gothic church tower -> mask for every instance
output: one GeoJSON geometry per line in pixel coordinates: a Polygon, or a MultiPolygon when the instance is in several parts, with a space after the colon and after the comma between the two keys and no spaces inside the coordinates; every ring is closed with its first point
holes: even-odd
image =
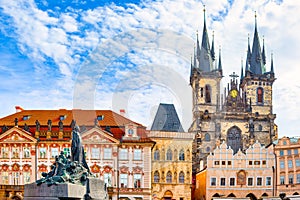
{"type": "Polygon", "coordinates": [[[245,71],[241,65],[241,74],[239,82],[237,74],[232,73],[230,82],[227,87],[221,91],[220,84],[222,77],[222,72],[221,53],[219,53],[218,63],[215,63],[214,38],[212,42],[212,46],[209,45],[209,39],[206,26],[205,11],[204,12],[204,23],[201,46],[200,46],[197,33],[196,49],[194,47],[194,59],[191,65],[190,83],[193,90],[193,121],[188,132],[193,132],[195,136],[193,147],[193,172],[195,173],[202,169],[206,162],[206,158],[212,150],[225,141],[229,147],[235,152],[245,150],[257,140],[264,145],[270,144],[276,138],[276,126],[274,122],[276,116],[273,112],[272,107],[272,87],[275,77],[273,63],[273,56],[271,59],[270,71],[266,72],[266,56],[264,44],[261,50],[257,28],[256,15],[255,18],[255,25],[252,49],[248,37],[248,48],[245,71]]]}

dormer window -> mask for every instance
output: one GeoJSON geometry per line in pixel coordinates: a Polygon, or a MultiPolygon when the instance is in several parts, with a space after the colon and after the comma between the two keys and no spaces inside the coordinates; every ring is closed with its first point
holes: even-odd
{"type": "Polygon", "coordinates": [[[104,119],[104,115],[98,115],[97,118],[98,121],[100,121],[104,119]]]}
{"type": "Polygon", "coordinates": [[[59,119],[62,121],[66,119],[66,115],[60,115],[59,119]]]}
{"type": "Polygon", "coordinates": [[[27,120],[32,116],[28,115],[24,115],[26,116],[23,116],[23,120],[27,120]]]}
{"type": "Polygon", "coordinates": [[[134,131],[133,129],[128,129],[128,135],[133,135],[134,131]]]}

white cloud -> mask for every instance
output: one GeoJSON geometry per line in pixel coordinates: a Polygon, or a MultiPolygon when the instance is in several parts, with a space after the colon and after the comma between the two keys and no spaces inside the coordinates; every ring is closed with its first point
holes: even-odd
{"type": "MultiPolygon", "coordinates": [[[[195,39],[197,29],[201,40],[203,21],[203,4],[196,0],[165,0],[163,1],[146,1],[141,6],[132,4],[125,8],[113,4],[91,10],[81,10],[69,9],[67,14],[62,12],[55,18],[48,14],[52,11],[40,11],[33,1],[6,1],[2,6],[5,13],[13,18],[12,24],[15,28],[20,48],[24,53],[32,58],[37,73],[43,73],[46,68],[43,63],[51,58],[59,68],[59,72],[64,78],[58,78],[53,86],[60,88],[49,93],[66,97],[56,104],[59,105],[67,105],[74,94],[63,95],[68,91],[73,90],[77,74],[81,72],[81,67],[90,62],[95,67],[100,66],[91,61],[82,62],[88,52],[93,52],[91,58],[107,61],[111,59],[110,55],[119,55],[124,51],[128,59],[137,66],[165,66],[182,76],[183,85],[187,85],[189,77],[189,61],[190,55],[193,51],[193,45],[188,43],[184,45],[172,36],[169,41],[164,37],[157,41],[147,41],[151,38],[157,38],[154,31],[159,30],[166,30],[178,33],[182,36],[195,39]],[[106,49],[102,51],[104,55],[97,55],[97,44],[106,49]],[[121,42],[119,44],[111,42],[109,46],[101,46],[111,39],[121,42]],[[131,37],[117,38],[121,35],[125,36],[127,32],[131,32],[131,37]],[[135,45],[134,54],[129,52],[131,45],[135,45]],[[152,30],[147,32],[138,32],[146,29],[152,30]]],[[[246,58],[247,36],[250,32],[250,40],[252,45],[254,25],[254,11],[257,11],[258,29],[261,41],[264,34],[267,53],[267,70],[270,70],[270,53],[274,51],[274,65],[277,79],[274,84],[274,111],[277,115],[276,121],[279,125],[280,135],[299,134],[299,128],[290,125],[289,120],[294,121],[299,120],[300,110],[299,103],[300,85],[297,81],[300,70],[298,66],[300,25],[297,20],[299,19],[300,2],[289,0],[285,0],[281,3],[264,0],[248,1],[244,0],[234,1],[232,5],[226,0],[210,1],[205,1],[208,32],[211,40],[212,31],[215,31],[215,49],[222,45],[222,54],[223,70],[225,75],[223,85],[227,83],[229,74],[234,71],[240,74],[241,58],[246,58]]],[[[128,100],[128,114],[138,121],[148,124],[150,114],[162,95],[162,101],[169,101],[168,98],[173,99],[178,109],[185,109],[175,94],[167,93],[164,85],[155,85],[151,79],[154,68],[144,69],[133,71],[130,67],[115,63],[115,66],[123,67],[114,76],[120,78],[133,79],[125,86],[135,88],[133,84],[137,85],[147,81],[153,85],[149,88],[137,89],[128,92],[132,94],[128,100]],[[136,77],[128,77],[132,74],[136,77]],[[145,108],[147,113],[145,117],[145,108]]],[[[88,68],[90,73],[97,75],[93,80],[86,79],[79,88],[80,93],[84,93],[86,89],[95,95],[95,107],[106,105],[113,108],[112,101],[113,96],[106,87],[103,91],[96,90],[95,84],[104,69],[96,69],[88,68]]],[[[103,83],[107,86],[119,83],[103,83]]],[[[94,102],[88,100],[88,105],[94,102]]],[[[36,92],[29,95],[37,95],[36,92]]],[[[163,79],[169,77],[159,77],[163,79]]]]}

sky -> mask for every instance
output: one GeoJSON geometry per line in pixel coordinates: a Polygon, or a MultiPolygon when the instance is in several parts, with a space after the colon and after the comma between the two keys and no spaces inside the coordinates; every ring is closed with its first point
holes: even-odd
{"type": "Polygon", "coordinates": [[[188,131],[192,118],[192,96],[189,81],[191,56],[193,52],[197,29],[201,39],[203,24],[203,5],[205,5],[207,26],[210,42],[214,31],[215,51],[221,50],[222,63],[224,76],[221,88],[227,85],[230,73],[240,74],[241,65],[245,59],[249,33],[252,42],[254,31],[255,11],[257,15],[258,32],[261,44],[264,37],[267,59],[266,70],[270,70],[271,53],[273,53],[275,77],[277,78],[273,86],[273,111],[277,116],[275,121],[278,126],[279,136],[300,136],[300,130],[298,123],[300,119],[300,85],[299,81],[300,69],[298,65],[300,50],[300,22],[300,2],[292,0],[212,0],[208,1],[192,0],[133,0],[129,1],[77,0],[48,1],[44,0],[0,0],[0,118],[14,113],[16,104],[27,109],[110,109],[117,112],[125,108],[127,117],[148,127],[152,124],[159,103],[174,103],[184,129],[188,131]]]}

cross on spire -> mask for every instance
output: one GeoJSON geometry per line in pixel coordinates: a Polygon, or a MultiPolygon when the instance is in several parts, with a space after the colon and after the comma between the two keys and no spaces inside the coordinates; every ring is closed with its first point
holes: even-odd
{"type": "Polygon", "coordinates": [[[233,73],[229,75],[232,79],[233,77],[233,81],[235,81],[235,78],[239,77],[234,71],[233,73]]]}

